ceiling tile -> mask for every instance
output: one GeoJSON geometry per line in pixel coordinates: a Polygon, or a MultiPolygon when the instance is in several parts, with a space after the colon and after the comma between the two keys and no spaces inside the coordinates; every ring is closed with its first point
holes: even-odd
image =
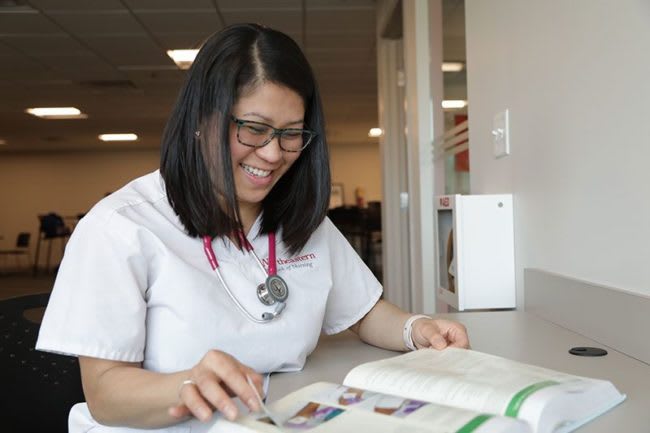
{"type": "Polygon", "coordinates": [[[222,11],[226,25],[249,22],[258,23],[289,34],[300,35],[302,32],[302,20],[300,11],[284,11],[250,10],[252,11],[230,12],[222,11]]]}
{"type": "Polygon", "coordinates": [[[465,61],[466,57],[466,46],[464,37],[460,37],[446,36],[443,40],[443,58],[447,61],[465,61]]]}
{"type": "Polygon", "coordinates": [[[65,31],[40,14],[0,15],[0,129],[15,142],[27,143],[24,148],[49,150],[118,148],[97,141],[97,133],[133,128],[142,138],[135,144],[128,144],[126,148],[159,147],[161,132],[187,72],[177,69],[165,53],[166,48],[186,48],[197,45],[221,25],[219,12],[227,25],[238,22],[258,22],[287,33],[301,45],[303,37],[303,2],[307,11],[305,52],[312,64],[319,83],[332,136],[330,142],[335,144],[368,143],[367,129],[376,124],[377,108],[376,49],[374,39],[375,0],[109,0],[30,0],[30,4],[42,10],[65,29],[65,31]],[[91,115],[86,121],[49,122],[27,116],[23,111],[28,105],[75,105],[91,115]],[[90,80],[129,80],[135,87],[117,87],[100,83],[80,85],[90,80]]]}
{"type": "Polygon", "coordinates": [[[139,23],[133,18],[129,12],[125,10],[119,11],[107,11],[88,13],[78,13],[60,12],[52,13],[50,16],[66,30],[76,35],[100,35],[123,34],[146,34],[139,23]]]}
{"type": "MultiPolygon", "coordinates": [[[[36,100],[50,100],[66,92],[70,94],[72,90],[73,82],[66,80],[55,80],[50,74],[42,80],[0,81],[0,89],[3,95],[2,104],[0,104],[0,110],[4,110],[8,106],[12,106],[14,111],[22,112],[28,106],[33,106],[36,100]]],[[[0,120],[4,120],[4,115],[0,120]]]]}
{"type": "Polygon", "coordinates": [[[307,49],[339,49],[343,47],[347,49],[369,49],[376,50],[375,45],[375,37],[374,32],[361,33],[353,35],[345,34],[327,34],[315,32],[312,28],[307,27],[306,42],[307,49]]]}
{"type": "Polygon", "coordinates": [[[20,55],[16,55],[12,56],[2,56],[2,66],[0,66],[0,80],[10,80],[14,81],[23,80],[35,80],[61,78],[52,73],[51,69],[37,60],[20,55]]]}
{"type": "Polygon", "coordinates": [[[189,32],[210,34],[222,28],[220,19],[216,12],[214,11],[208,13],[204,12],[199,12],[186,11],[182,12],[138,12],[137,16],[152,33],[167,32],[171,29],[175,32],[189,32]]]}
{"type": "Polygon", "coordinates": [[[192,32],[188,33],[154,33],[155,37],[166,47],[170,49],[188,49],[199,48],[204,41],[212,34],[212,32],[196,33],[192,32]]]}
{"type": "Polygon", "coordinates": [[[52,11],[93,11],[117,9],[119,10],[123,9],[123,7],[119,0],[30,0],[29,3],[37,8],[47,12],[52,11]]]}
{"type": "Polygon", "coordinates": [[[306,14],[306,27],[313,33],[334,34],[343,35],[359,33],[364,34],[370,33],[374,35],[376,27],[376,14],[374,10],[352,10],[345,13],[340,13],[336,11],[322,10],[308,10],[306,14]]]}
{"type": "Polygon", "coordinates": [[[184,0],[181,2],[177,0],[125,0],[125,3],[133,10],[143,11],[147,10],[152,11],[162,11],[166,10],[171,11],[184,11],[201,9],[206,10],[215,11],[214,5],[211,0],[184,0]]]}
{"type": "MultiPolygon", "coordinates": [[[[13,44],[9,44],[10,40],[5,39],[7,38],[0,37],[0,57],[5,56],[13,56],[17,55],[19,50],[16,49],[18,48],[14,48],[13,44]]],[[[1,63],[0,63],[1,66],[3,64],[1,63]]]]}
{"type": "Polygon", "coordinates": [[[6,41],[7,44],[29,55],[56,55],[63,54],[74,55],[87,54],[90,52],[76,40],[64,33],[53,35],[39,35],[21,36],[17,35],[13,37],[0,38],[0,40],[6,41]]]}
{"type": "Polygon", "coordinates": [[[143,36],[121,36],[99,37],[91,36],[85,38],[85,42],[100,54],[111,62],[114,66],[135,65],[173,65],[173,61],[167,56],[164,50],[156,45],[149,37],[143,36]]]}
{"type": "Polygon", "coordinates": [[[92,54],[86,55],[78,55],[74,56],[68,55],[42,56],[36,57],[39,61],[58,71],[64,78],[74,81],[116,80],[124,77],[124,74],[111,65],[108,64],[100,58],[92,54]]]}
{"type": "Polygon", "coordinates": [[[339,48],[338,50],[332,49],[326,49],[318,50],[310,49],[306,50],[306,54],[310,62],[311,62],[315,65],[326,64],[331,64],[335,66],[346,67],[353,67],[360,64],[366,64],[369,62],[375,62],[375,54],[374,50],[362,49],[343,49],[339,48]]]}
{"type": "Polygon", "coordinates": [[[306,0],[306,10],[314,10],[318,9],[323,10],[338,10],[336,11],[355,9],[361,9],[370,10],[375,14],[376,0],[306,0]]]}
{"type": "Polygon", "coordinates": [[[124,71],[125,76],[130,80],[138,85],[138,87],[145,88],[152,91],[159,92],[164,92],[168,94],[176,95],[185,76],[185,72],[178,69],[174,70],[162,71],[124,71]]]}
{"type": "Polygon", "coordinates": [[[276,11],[297,10],[302,10],[301,0],[249,0],[245,1],[237,0],[217,0],[217,5],[222,12],[233,12],[237,11],[242,12],[252,12],[256,10],[276,11]]]}
{"type": "Polygon", "coordinates": [[[54,34],[61,33],[61,30],[47,18],[40,14],[0,14],[0,36],[21,34],[24,35],[54,34]]]}

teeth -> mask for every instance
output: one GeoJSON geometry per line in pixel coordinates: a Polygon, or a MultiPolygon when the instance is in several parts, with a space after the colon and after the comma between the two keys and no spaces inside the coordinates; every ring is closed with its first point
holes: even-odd
{"type": "Polygon", "coordinates": [[[256,177],[266,177],[270,175],[271,171],[267,170],[263,170],[259,169],[246,165],[242,163],[241,166],[246,172],[256,177]]]}

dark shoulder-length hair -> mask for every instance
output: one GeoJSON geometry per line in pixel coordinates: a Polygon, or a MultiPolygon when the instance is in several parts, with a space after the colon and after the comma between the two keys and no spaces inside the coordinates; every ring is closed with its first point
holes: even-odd
{"type": "Polygon", "coordinates": [[[323,112],[318,88],[311,67],[298,45],[286,34],[255,24],[241,24],[230,26],[213,35],[204,43],[188,73],[163,134],[161,149],[161,173],[165,184],[168,200],[190,236],[227,236],[242,228],[232,169],[229,139],[229,130],[231,111],[238,98],[263,83],[269,82],[289,88],[302,97],[305,109],[304,124],[317,134],[288,171],[280,179],[262,202],[263,217],[260,231],[265,234],[282,228],[283,240],[290,253],[296,253],[302,248],[325,217],[329,201],[330,188],[330,173],[323,112]]]}

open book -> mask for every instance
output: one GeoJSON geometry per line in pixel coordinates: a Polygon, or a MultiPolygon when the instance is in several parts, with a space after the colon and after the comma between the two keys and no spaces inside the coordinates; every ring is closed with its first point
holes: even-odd
{"type": "Polygon", "coordinates": [[[292,432],[310,429],[314,432],[366,432],[497,433],[527,433],[568,432],[573,430],[622,402],[626,398],[610,382],[571,375],[469,350],[450,348],[440,351],[426,349],[360,365],[349,372],[342,385],[327,383],[316,383],[296,391],[268,406],[277,425],[263,413],[249,414],[231,423],[223,419],[216,423],[210,433],[227,432],[292,432]]]}

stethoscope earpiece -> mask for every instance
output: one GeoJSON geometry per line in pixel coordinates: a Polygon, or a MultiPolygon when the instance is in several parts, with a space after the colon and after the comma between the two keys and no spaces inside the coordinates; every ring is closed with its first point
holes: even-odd
{"type": "Polygon", "coordinates": [[[276,317],[279,316],[284,309],[286,305],[286,303],[282,302],[278,302],[276,307],[274,311],[272,312],[265,312],[262,314],[262,318],[264,321],[268,321],[272,320],[276,317]]]}

